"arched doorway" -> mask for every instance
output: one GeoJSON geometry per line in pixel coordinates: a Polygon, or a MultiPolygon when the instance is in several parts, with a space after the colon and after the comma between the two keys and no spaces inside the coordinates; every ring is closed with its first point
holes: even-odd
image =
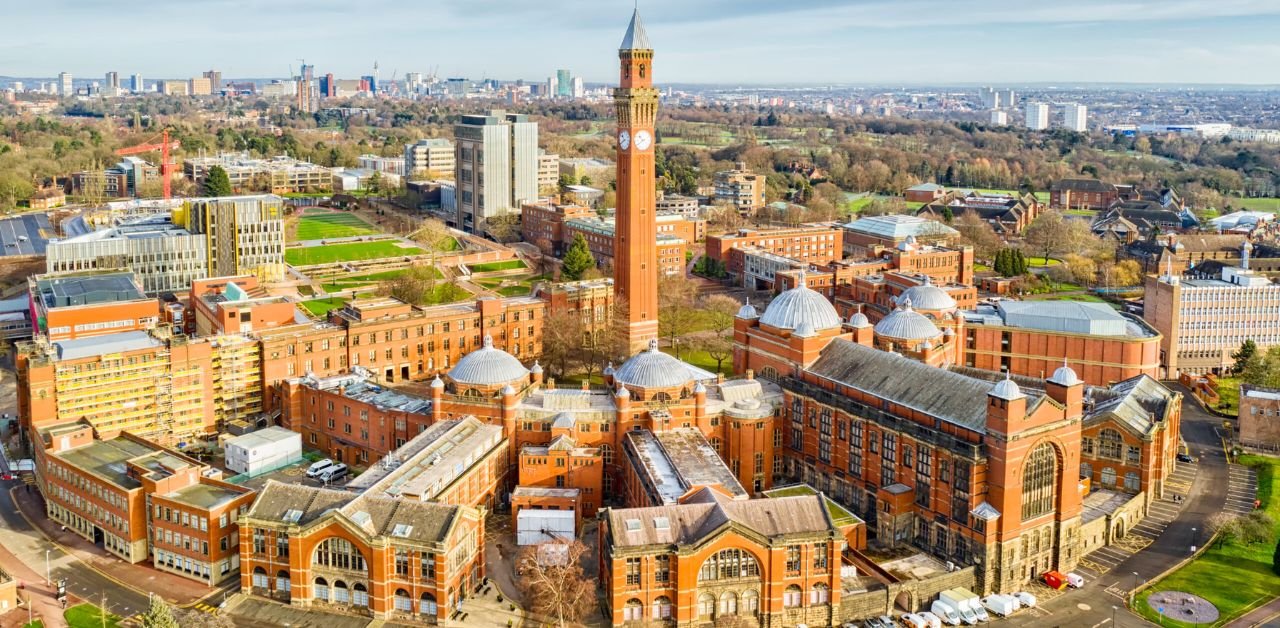
{"type": "Polygon", "coordinates": [[[914,610],[910,592],[903,590],[895,597],[895,608],[909,612],[914,610]]]}

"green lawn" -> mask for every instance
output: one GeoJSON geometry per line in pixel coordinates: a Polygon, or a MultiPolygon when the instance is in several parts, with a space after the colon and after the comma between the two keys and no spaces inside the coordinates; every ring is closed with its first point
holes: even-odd
{"type": "Polygon", "coordinates": [[[64,613],[64,617],[70,628],[100,628],[104,626],[108,628],[120,628],[121,617],[108,613],[104,621],[101,609],[91,604],[85,603],[68,608],[64,613]]]}
{"type": "Polygon", "coordinates": [[[526,268],[525,264],[520,259],[497,262],[482,263],[469,265],[469,269],[474,273],[479,273],[501,271],[526,268]]]}
{"type": "Polygon", "coordinates": [[[42,620],[37,619],[29,623],[23,624],[23,628],[43,628],[44,626],[42,620]]]}
{"type": "Polygon", "coordinates": [[[975,262],[973,265],[973,270],[977,272],[991,271],[993,268],[987,265],[975,262]]]}
{"type": "Polygon", "coordinates": [[[397,240],[380,240],[369,242],[362,242],[286,249],[285,255],[286,263],[297,266],[348,261],[355,261],[388,258],[411,255],[419,255],[426,252],[421,248],[405,245],[397,240]]]}
{"type": "Polygon", "coordinates": [[[1027,259],[1029,267],[1049,267],[1058,265],[1062,262],[1056,259],[1040,257],[1031,257],[1027,259]]]}
{"type": "Polygon", "coordinates": [[[1241,380],[1237,377],[1219,377],[1217,391],[1220,398],[1220,403],[1217,409],[1231,415],[1238,415],[1239,396],[1241,380]]]}
{"type": "Polygon", "coordinates": [[[345,303],[345,298],[321,298],[302,302],[300,305],[309,312],[318,317],[324,317],[331,310],[341,307],[345,303]]]}
{"type": "Polygon", "coordinates": [[[356,236],[378,233],[371,225],[352,213],[309,210],[298,219],[295,240],[300,241],[325,239],[356,236]]]}
{"type": "MultiPolygon", "coordinates": [[[[836,502],[824,496],[827,508],[836,526],[853,525],[861,520],[836,502]]],[[[812,495],[818,492],[807,484],[802,484],[769,491],[765,493],[768,497],[773,498],[812,495]]]]}
{"type": "Polygon", "coordinates": [[[1269,197],[1257,198],[1249,198],[1231,197],[1227,202],[1235,210],[1245,209],[1255,211],[1263,211],[1280,213],[1280,198],[1269,197]]]}
{"type": "Polygon", "coordinates": [[[502,295],[507,297],[520,296],[526,296],[531,293],[531,289],[529,286],[521,284],[522,285],[515,285],[498,288],[497,292],[502,295]]]}
{"type": "Polygon", "coordinates": [[[1054,295],[1045,296],[1041,298],[1039,295],[1028,295],[1028,300],[1051,301],[1076,301],[1096,303],[1109,303],[1107,300],[1097,295],[1089,293],[1082,293],[1078,294],[1054,295]]]}
{"type": "MultiPolygon", "coordinates": [[[[1197,558],[1139,594],[1136,611],[1154,623],[1158,621],[1165,626],[1189,627],[1197,625],[1164,618],[1148,605],[1147,599],[1152,592],[1171,590],[1189,592],[1203,597],[1216,605],[1221,614],[1220,619],[1212,626],[1221,626],[1254,607],[1280,595],[1280,578],[1271,569],[1276,533],[1280,533],[1279,522],[1270,542],[1248,545],[1233,541],[1212,546],[1197,558]]],[[[1280,465],[1280,458],[1253,456],[1240,456],[1237,462],[1256,469],[1258,478],[1258,496],[1263,508],[1273,521],[1280,522],[1280,500],[1277,495],[1276,475],[1280,465]]]]}
{"type": "MultiPolygon", "coordinates": [[[[696,367],[703,369],[711,373],[716,373],[716,361],[705,351],[685,348],[680,351],[680,359],[685,362],[696,367]]],[[[730,356],[724,360],[723,369],[727,372],[732,369],[732,357],[730,356]]],[[[663,347],[662,351],[674,355],[674,352],[668,347],[663,347]]]]}

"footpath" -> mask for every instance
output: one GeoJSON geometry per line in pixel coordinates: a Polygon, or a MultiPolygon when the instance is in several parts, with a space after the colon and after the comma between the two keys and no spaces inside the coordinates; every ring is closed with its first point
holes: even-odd
{"type": "Polygon", "coordinates": [[[210,587],[177,575],[161,571],[142,564],[130,564],[110,554],[47,517],[43,499],[38,490],[28,485],[14,489],[12,495],[21,515],[35,528],[69,555],[118,585],[146,595],[150,593],[158,594],[178,607],[190,607],[207,598],[215,598],[213,605],[221,602],[223,589],[210,587]]]}
{"type": "MultiPolygon", "coordinates": [[[[68,626],[63,617],[63,606],[56,600],[54,587],[46,585],[43,574],[36,573],[0,544],[0,563],[8,575],[19,583],[18,598],[23,606],[0,617],[0,628],[18,628],[28,623],[28,617],[41,620],[45,628],[62,628],[68,626]],[[26,605],[30,605],[30,615],[26,605]]],[[[77,598],[70,596],[68,602],[69,606],[80,602],[77,598]]]]}

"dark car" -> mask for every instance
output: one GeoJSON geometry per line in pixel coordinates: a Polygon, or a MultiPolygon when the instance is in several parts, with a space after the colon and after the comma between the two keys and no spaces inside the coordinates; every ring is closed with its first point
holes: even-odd
{"type": "Polygon", "coordinates": [[[1187,453],[1179,453],[1175,456],[1178,462],[1189,463],[1193,462],[1193,459],[1191,455],[1187,453]]]}

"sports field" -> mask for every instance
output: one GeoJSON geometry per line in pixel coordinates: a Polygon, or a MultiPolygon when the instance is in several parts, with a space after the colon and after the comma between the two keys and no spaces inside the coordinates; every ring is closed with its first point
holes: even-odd
{"type": "Polygon", "coordinates": [[[423,249],[405,244],[397,240],[380,240],[369,242],[359,242],[286,249],[285,259],[288,264],[295,266],[302,266],[336,262],[370,260],[403,256],[424,254],[423,249]]]}
{"type": "Polygon", "coordinates": [[[354,214],[343,212],[320,210],[309,210],[297,220],[294,241],[302,241],[347,237],[374,234],[378,232],[369,224],[354,214]]]}

